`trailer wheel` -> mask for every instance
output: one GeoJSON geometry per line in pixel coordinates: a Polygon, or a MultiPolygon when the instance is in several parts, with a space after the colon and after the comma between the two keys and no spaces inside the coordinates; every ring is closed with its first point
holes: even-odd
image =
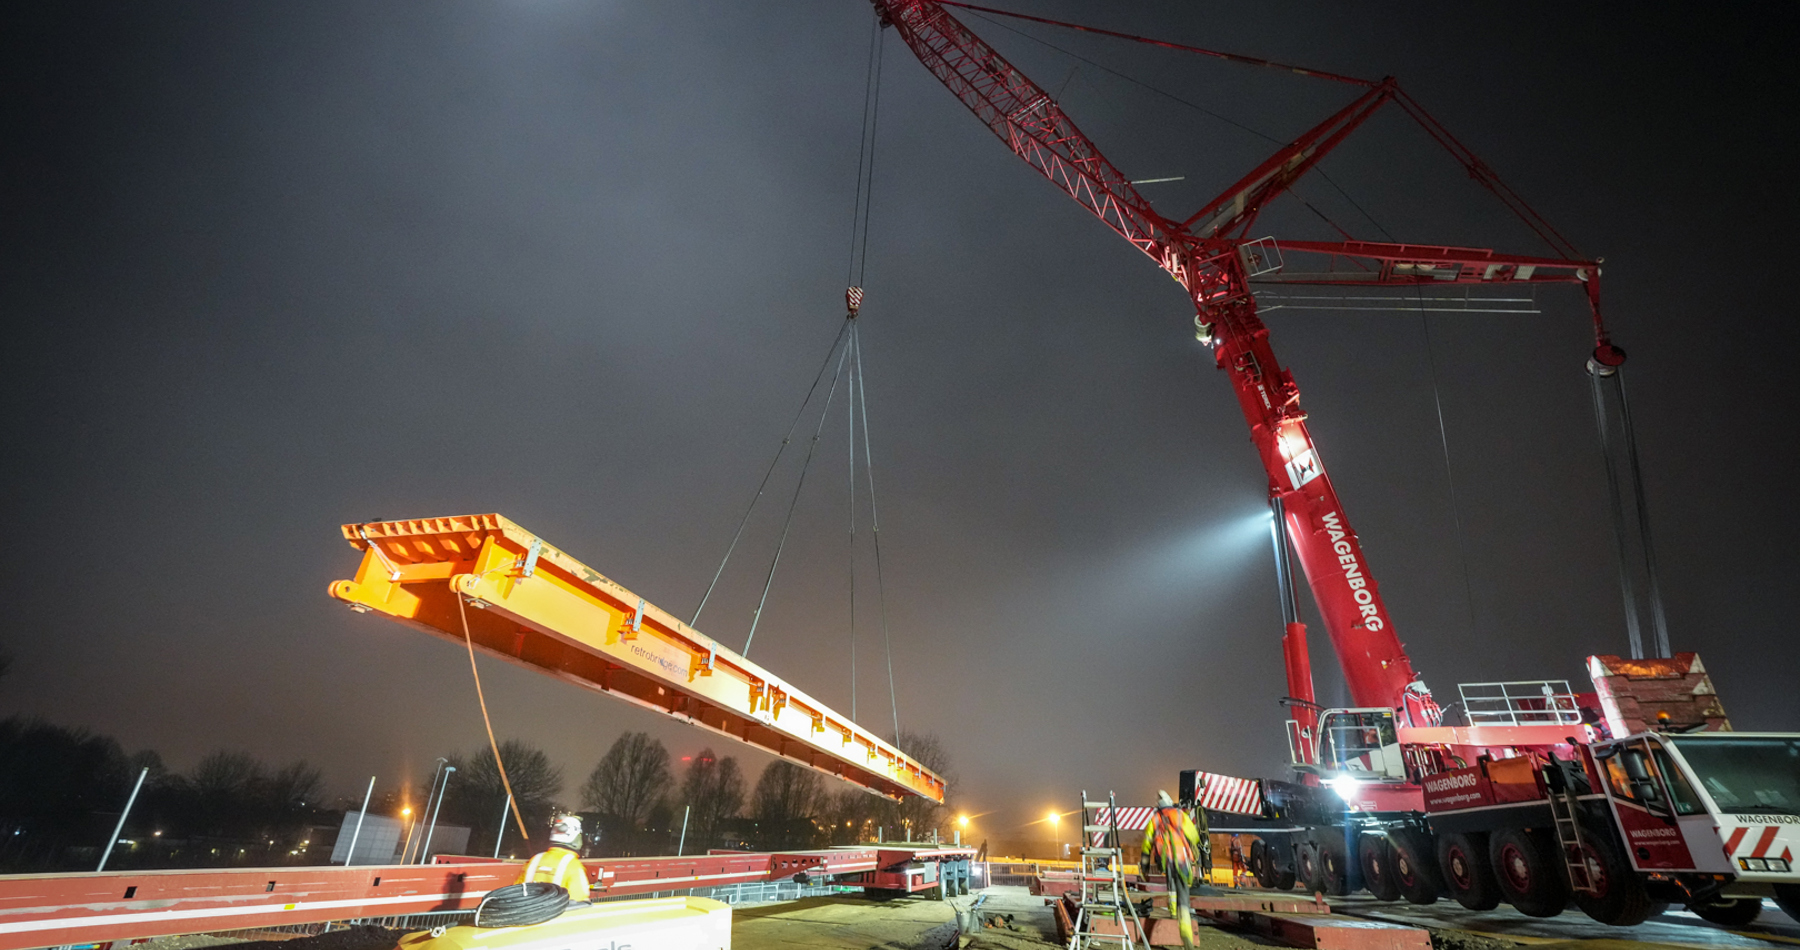
{"type": "Polygon", "coordinates": [[[1375,835],[1360,835],[1358,843],[1359,860],[1364,885],[1377,901],[1392,902],[1400,899],[1400,889],[1393,867],[1392,853],[1387,837],[1375,835]]]}
{"type": "Polygon", "coordinates": [[[1526,916],[1547,918],[1559,915],[1567,905],[1570,896],[1555,845],[1544,832],[1519,829],[1506,829],[1493,835],[1491,849],[1495,879],[1505,900],[1526,916]]]}
{"type": "Polygon", "coordinates": [[[1762,910],[1762,901],[1758,898],[1740,898],[1719,900],[1704,904],[1697,903],[1688,905],[1688,909],[1704,920],[1725,926],[1732,927],[1744,926],[1756,920],[1762,910]]]}
{"type": "Polygon", "coordinates": [[[1774,884],[1774,900],[1780,909],[1796,922],[1800,922],[1800,884],[1774,884]]]}
{"type": "Polygon", "coordinates": [[[1482,833],[1450,834],[1438,836],[1437,859],[1447,892],[1467,909],[1481,911],[1489,910],[1498,906],[1501,896],[1486,854],[1486,835],[1482,833]]]}
{"type": "Polygon", "coordinates": [[[1656,908],[1618,843],[1615,833],[1609,828],[1584,821],[1582,828],[1582,844],[1588,875],[1594,886],[1592,894],[1577,891],[1574,898],[1578,907],[1592,919],[1611,926],[1634,926],[1646,920],[1656,908]]]}
{"type": "Polygon", "coordinates": [[[1396,828],[1389,831],[1391,862],[1395,880],[1401,894],[1408,902],[1418,905],[1434,904],[1440,897],[1441,889],[1431,851],[1424,836],[1410,829],[1396,828]]]}

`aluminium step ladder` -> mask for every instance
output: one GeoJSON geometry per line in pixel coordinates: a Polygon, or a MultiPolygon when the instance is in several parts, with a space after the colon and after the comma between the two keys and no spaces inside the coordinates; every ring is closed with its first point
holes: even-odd
{"type": "Polygon", "coordinates": [[[1116,796],[1110,791],[1106,802],[1090,801],[1084,789],[1081,796],[1080,901],[1072,927],[1068,950],[1084,950],[1095,947],[1149,949],[1146,932],[1126,891],[1122,870],[1123,854],[1118,834],[1116,796]],[[1094,844],[1093,835],[1104,833],[1100,846],[1094,844]],[[1100,824],[1100,809],[1105,809],[1106,821],[1100,824]]]}
{"type": "Polygon", "coordinates": [[[1568,763],[1553,759],[1552,767],[1544,770],[1554,830],[1569,885],[1574,892],[1585,894],[1595,894],[1595,888],[1588,864],[1580,827],[1578,798],[1574,782],[1568,772],[1568,763]]]}

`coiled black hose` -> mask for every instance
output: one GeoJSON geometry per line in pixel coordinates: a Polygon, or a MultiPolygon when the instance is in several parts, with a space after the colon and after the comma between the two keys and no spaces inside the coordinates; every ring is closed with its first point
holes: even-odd
{"type": "Polygon", "coordinates": [[[570,901],[568,893],[562,886],[547,882],[528,882],[497,888],[486,895],[475,912],[473,926],[487,928],[530,926],[554,919],[564,912],[570,901]]]}

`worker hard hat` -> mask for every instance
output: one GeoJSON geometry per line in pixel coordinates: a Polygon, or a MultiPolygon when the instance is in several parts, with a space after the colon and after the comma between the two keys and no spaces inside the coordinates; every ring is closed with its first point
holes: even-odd
{"type": "Polygon", "coordinates": [[[552,823],[549,839],[552,844],[564,846],[575,850],[580,847],[582,836],[582,828],[581,819],[574,815],[562,815],[556,817],[552,823]]]}
{"type": "Polygon", "coordinates": [[[1157,793],[1157,800],[1159,807],[1172,807],[1175,803],[1171,795],[1165,790],[1159,790],[1157,793]]]}

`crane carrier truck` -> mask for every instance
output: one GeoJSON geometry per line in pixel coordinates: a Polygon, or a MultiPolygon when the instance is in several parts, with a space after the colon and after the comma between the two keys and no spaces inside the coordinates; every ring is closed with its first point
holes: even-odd
{"type": "Polygon", "coordinates": [[[1391,78],[1367,80],[946,0],[872,0],[877,16],[968,109],[1020,158],[1150,258],[1182,286],[1195,309],[1195,331],[1229,380],[1267,474],[1282,594],[1290,756],[1297,780],[1252,782],[1189,772],[1186,797],[1197,806],[1217,807],[1223,797],[1261,831],[1250,856],[1263,883],[1337,893],[1361,882],[1382,898],[1432,902],[1446,892],[1470,908],[1491,908],[1504,899],[1526,914],[1555,915],[1572,902],[1609,925],[1637,924],[1664,902],[1682,902],[1710,921],[1747,922],[1771,896],[1792,914],[1800,909],[1793,851],[1800,845],[1800,736],[1731,733],[1703,667],[1691,653],[1651,660],[1590,659],[1596,689],[1577,695],[1563,682],[1465,686],[1459,716],[1447,716],[1412,666],[1306,425],[1295,379],[1275,358],[1255,291],[1297,285],[1514,292],[1557,283],[1582,289],[1596,344],[1588,360],[1598,408],[1606,385],[1622,400],[1617,375],[1626,355],[1610,340],[1600,309],[1600,261],[1586,257],[1391,78]],[[1357,90],[1349,104],[1290,142],[1185,220],[1161,214],[1065,113],[1054,97],[948,12],[952,6],[1066,27],[1340,83],[1357,90]],[[1322,241],[1253,236],[1262,211],[1383,107],[1398,108],[1540,238],[1554,256],[1528,256],[1483,248],[1355,240],[1322,241]],[[1305,627],[1299,619],[1289,554],[1297,558],[1341,666],[1353,707],[1327,710],[1315,703],[1305,627]]]}

